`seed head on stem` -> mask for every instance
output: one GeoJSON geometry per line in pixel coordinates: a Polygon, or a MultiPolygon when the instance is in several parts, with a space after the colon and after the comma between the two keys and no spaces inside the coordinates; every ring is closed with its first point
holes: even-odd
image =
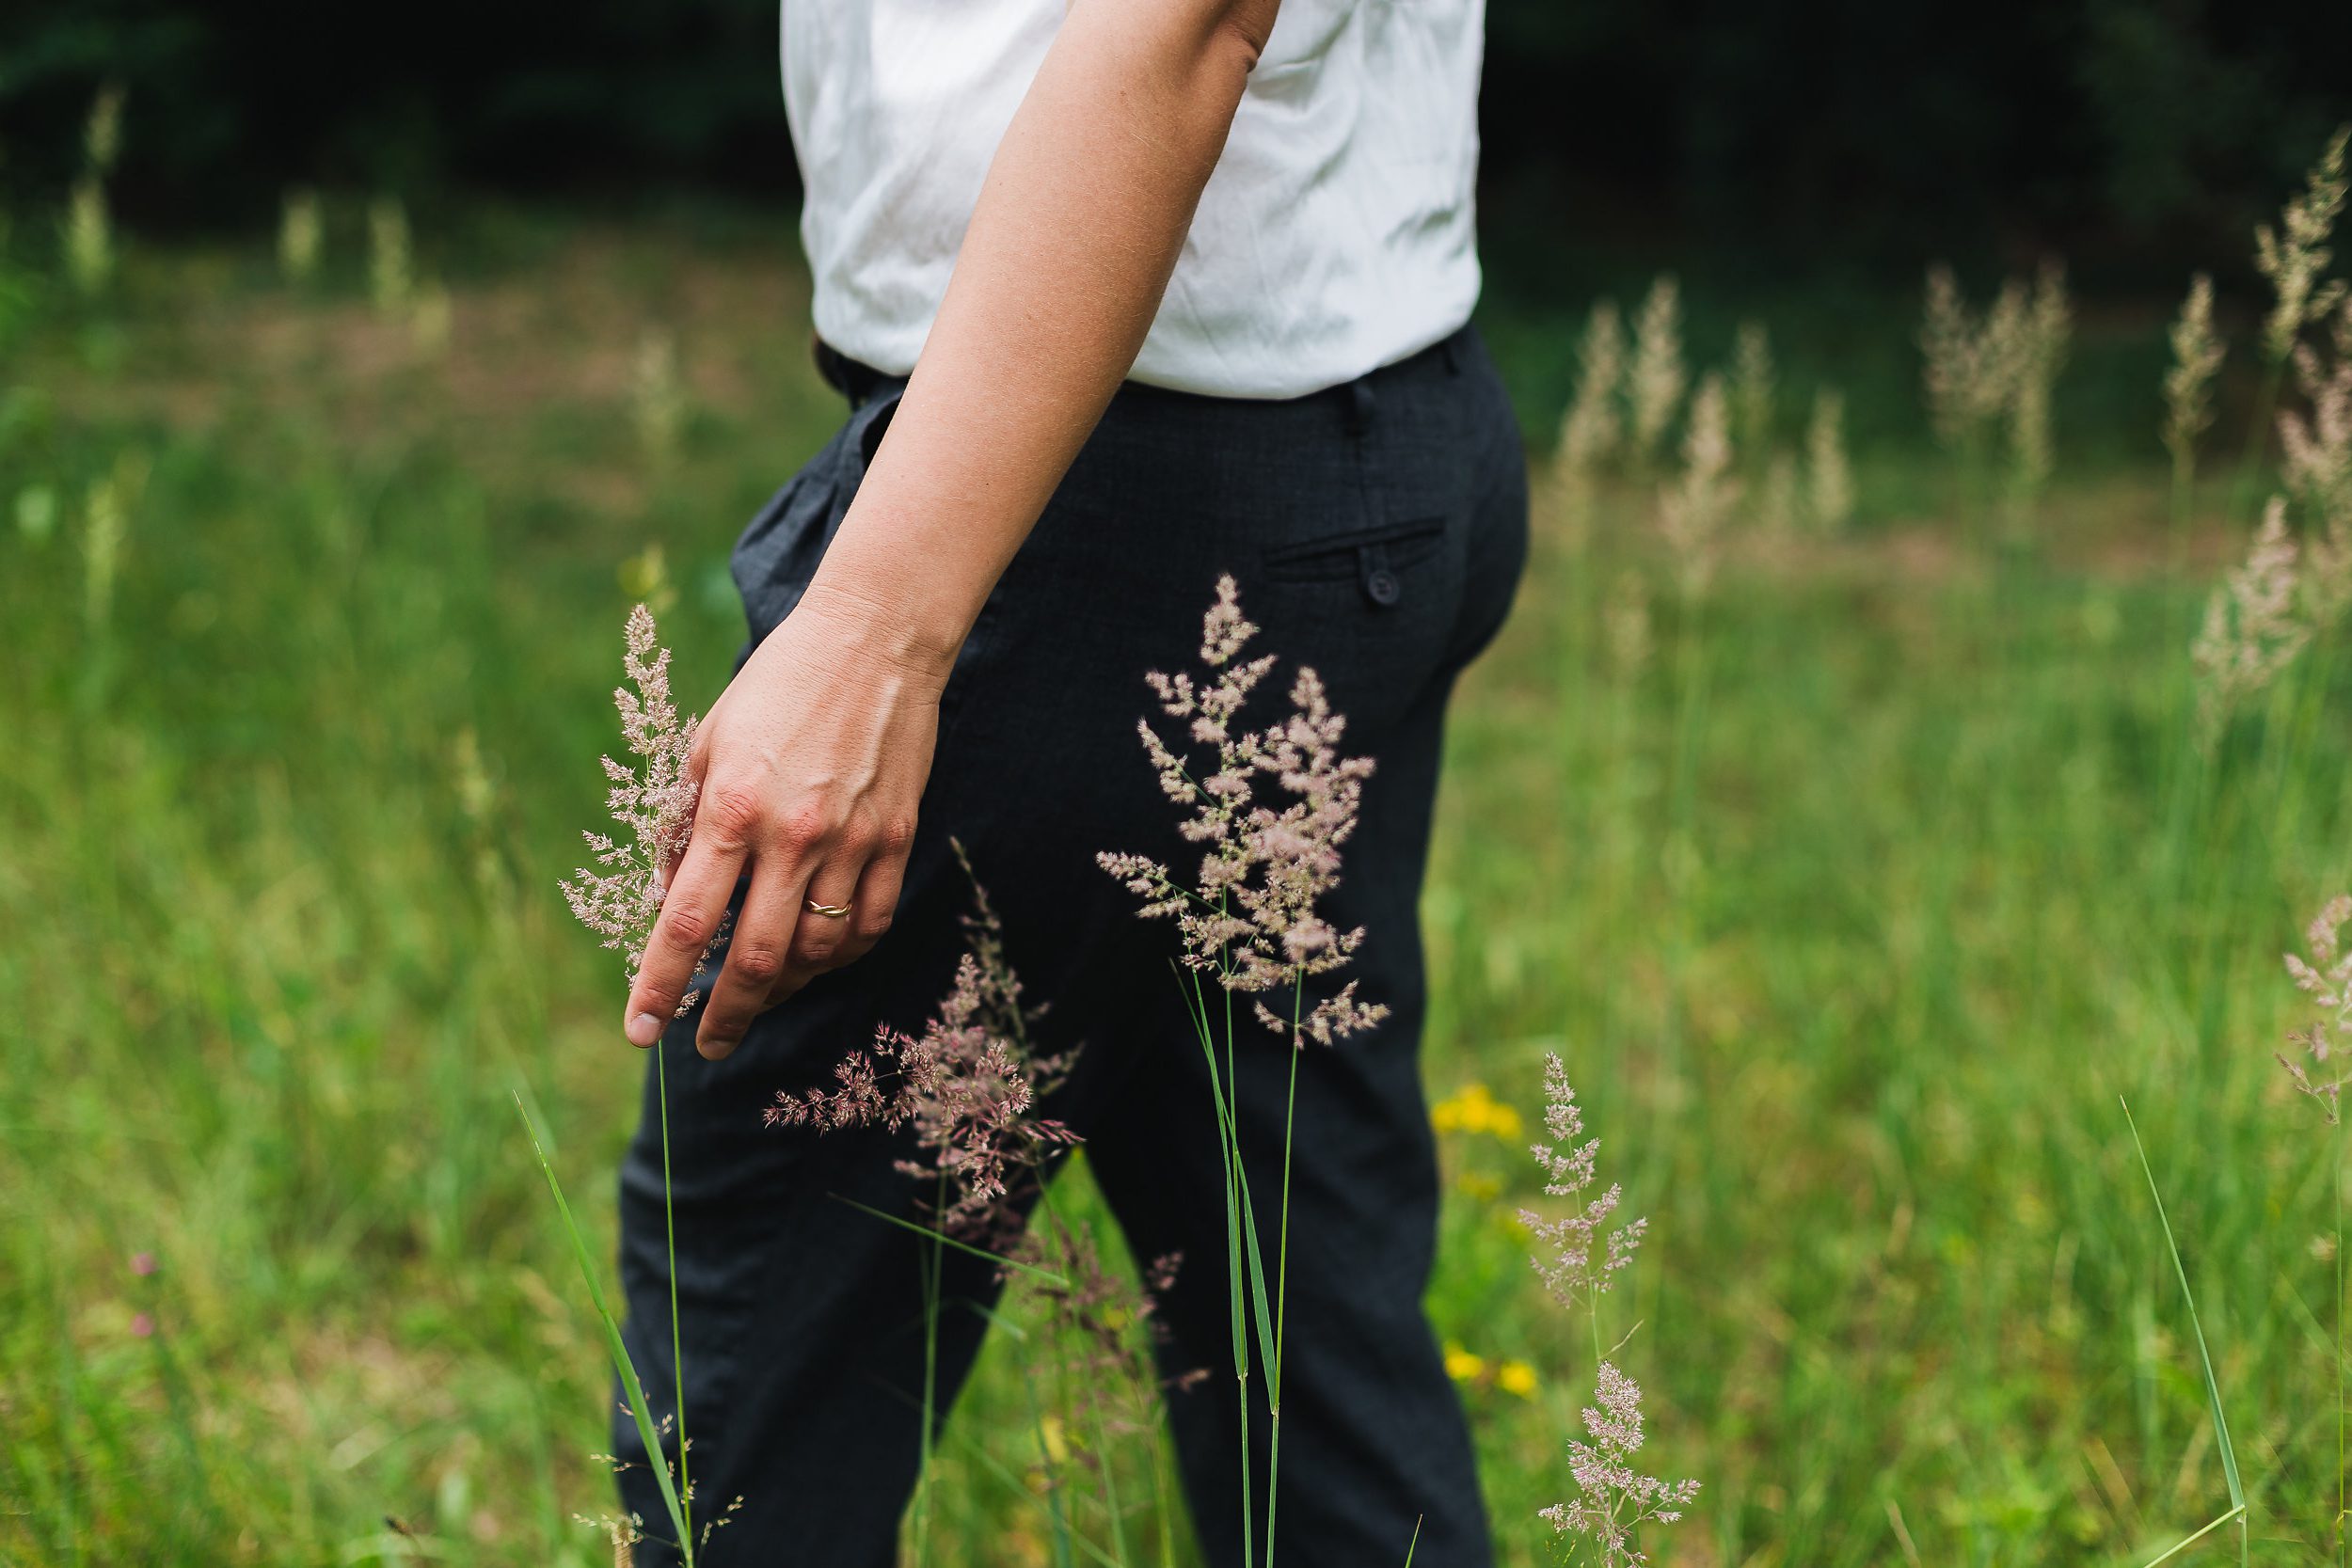
{"type": "Polygon", "coordinates": [[[1597,1171],[1599,1139],[1586,1139],[1581,1112],[1561,1058],[1551,1053],[1546,1057],[1546,1130],[1552,1142],[1532,1146],[1531,1152],[1547,1176],[1546,1196],[1575,1199],[1575,1208],[1556,1220],[1527,1210],[1519,1215],[1539,1248],[1533,1258],[1534,1266],[1554,1297],[1564,1307],[1590,1307],[1629,1262],[1648,1228],[1645,1217],[1607,1228],[1622,1199],[1621,1186],[1613,1183],[1599,1191],[1597,1171]]]}
{"type": "Polygon", "coordinates": [[[2308,956],[2284,954],[2284,966],[2296,988],[2311,998],[2316,1010],[2309,1027],[2289,1037],[2311,1064],[2276,1053],[2296,1089],[2318,1102],[2331,1126],[2340,1118],[2342,1091],[2352,1077],[2342,1072],[2339,1060],[2344,1038],[2352,1029],[2352,954],[2344,950],[2343,928],[2352,921],[2352,895],[2338,894],[2324,906],[2307,928],[2308,956]]]}
{"type": "Polygon", "coordinates": [[[2199,730],[2201,744],[2213,747],[2231,716],[2249,697],[2264,689],[2293,660],[2309,640],[2312,626],[2296,613],[2297,546],[2286,528],[2284,498],[2273,498],[2245,562],[2214,591],[2191,655],[2199,682],[2199,730]]]}
{"type": "Polygon", "coordinates": [[[2180,313],[2169,333],[2173,360],[2163,382],[2168,413],[2164,432],[2165,444],[2177,464],[2185,467],[2193,463],[2196,440],[2212,423],[2211,386],[2222,364],[2226,351],[2213,322],[2214,292],[2210,276],[2197,273],[2180,313]]]}
{"type": "Polygon", "coordinates": [[[1581,1415],[1590,1441],[1572,1440],[1567,1444],[1571,1476],[1581,1494],[1576,1499],[1542,1510],[1539,1514],[1563,1534],[1580,1534],[1593,1543],[1608,1568],[1638,1568],[1649,1560],[1636,1545],[1634,1532],[1645,1522],[1673,1523],[1694,1499],[1701,1484],[1695,1480],[1667,1481],[1641,1474],[1632,1467],[1632,1456],[1645,1445],[1640,1386],[1606,1360],[1598,1367],[1595,1407],[1586,1407],[1581,1415]]]}
{"type": "MultiPolygon", "coordinates": [[[[1371,759],[1340,754],[1345,725],[1314,670],[1301,667],[1291,685],[1291,713],[1261,731],[1240,727],[1239,712],[1276,661],[1270,655],[1244,661],[1240,657],[1258,628],[1241,614],[1236,582],[1228,575],[1204,617],[1200,679],[1184,673],[1146,676],[1165,716],[1186,723],[1184,752],[1170,746],[1149,720],[1138,721],[1138,735],[1167,797],[1192,812],[1178,827],[1184,839],[1202,847],[1202,860],[1190,888],[1180,884],[1166,865],[1145,855],[1105,852],[1097,862],[1145,901],[1138,914],[1178,922],[1185,964],[1232,992],[1263,993],[1343,968],[1364,938],[1361,927],[1342,931],[1322,918],[1318,905],[1339,884],[1343,847],[1355,832],[1371,759]],[[1213,766],[1198,776],[1186,757],[1196,750],[1213,766]],[[1259,800],[1261,789],[1273,793],[1279,806],[1259,800]]],[[[1321,999],[1298,1021],[1295,1042],[1330,1043],[1386,1018],[1386,1006],[1359,1002],[1353,979],[1321,999]]],[[[1260,1022],[1278,1034],[1291,1034],[1291,1022],[1260,1003],[1253,1008],[1260,1022]]]]}
{"type": "Polygon", "coordinates": [[[869,1049],[852,1053],[834,1067],[835,1088],[778,1093],[764,1117],[769,1127],[809,1127],[824,1132],[878,1125],[891,1132],[911,1125],[922,1159],[900,1165],[907,1174],[941,1182],[953,1198],[938,1220],[947,1233],[1010,1244],[1025,1227],[1018,1203],[1055,1150],[1079,1142],[1063,1123],[1037,1113],[1040,1102],[1067,1078],[1073,1053],[1041,1057],[1029,1049],[1026,1027],[1039,1012],[1023,1006],[1021,983],[1004,956],[1001,923],[976,879],[974,914],[964,919],[970,946],[960,958],[953,985],[919,1035],[880,1026],[869,1049]]]}
{"type": "Polygon", "coordinates": [[[2329,315],[2344,294],[2343,281],[2319,281],[2333,258],[2328,243],[2347,195],[2346,152],[2352,126],[2338,129],[2307,177],[2305,190],[2285,205],[2278,230],[2263,224],[2256,229],[2256,266],[2272,284],[2275,303],[2265,325],[2265,346],[2275,363],[2288,358],[2305,325],[2329,315]]]}
{"type": "MultiPolygon", "coordinates": [[[[624,668],[628,683],[613,692],[631,762],[624,764],[608,755],[600,759],[609,785],[607,810],[624,832],[618,837],[590,831],[583,835],[596,864],[577,869],[563,888],[576,918],[604,938],[603,946],[622,951],[632,984],[644,961],[644,951],[659,914],[668,871],[686,848],[692,824],[698,787],[687,771],[698,721],[678,713],[669,681],[670,652],[660,645],[654,616],[642,603],[631,610],[626,626],[624,668]]],[[[691,991],[678,1004],[678,1017],[690,1010],[699,995],[691,991]]],[[[714,950],[724,939],[724,929],[711,943],[714,950]]]]}

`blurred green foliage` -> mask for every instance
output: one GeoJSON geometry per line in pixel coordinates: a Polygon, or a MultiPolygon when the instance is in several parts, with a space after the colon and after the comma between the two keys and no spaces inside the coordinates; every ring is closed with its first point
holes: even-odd
{"type": "MultiPolygon", "coordinates": [[[[279,282],[268,247],[130,246],[106,293],[35,271],[0,371],[0,1562],[591,1565],[611,1552],[573,1517],[609,1508],[604,1354],[508,1094],[525,1085],[566,1185],[610,1257],[613,1158],[636,1111],[638,1059],[614,1036],[618,975],[555,892],[600,803],[621,617],[633,597],[659,605],[684,701],[707,705],[742,632],[723,562],[734,529],[839,420],[805,356],[806,297],[785,224],[583,226],[496,213],[414,235],[419,277],[448,269],[450,296],[376,297],[356,212],[328,211],[318,275],[279,282]]],[[[1564,1056],[1613,1180],[1655,1231],[1608,1303],[1606,1333],[1645,1390],[1656,1469],[1707,1482],[1689,1519],[1642,1544],[1672,1564],[2137,1564],[2225,1507],[2193,1343],[2116,1096],[2129,1094],[2185,1255],[2253,1497],[2256,1562],[2315,1561],[2335,1510],[2333,1140],[2269,1055],[2304,1019],[2277,958],[2350,868],[2352,635],[2340,624],[2200,752],[2185,650],[2214,564],[2240,554],[2247,519],[2224,512],[2231,440],[2211,443],[2187,559],[2166,563],[2159,473],[2083,468],[2070,447],[2028,526],[2001,541],[1951,460],[1871,436],[1857,394],[1851,528],[1770,523],[1771,451],[1749,451],[1711,592],[1686,596],[1655,524],[1676,442],[1597,474],[1578,503],[1545,467],[1531,573],[1512,626],[1460,693],[1424,915],[1431,990],[1425,1061],[1447,1173],[1433,1312],[1473,1418],[1505,1568],[1555,1560],[1535,1509],[1574,1495],[1562,1449],[1592,1390],[1590,1338],[1540,1296],[1516,1211],[1547,1203],[1529,1158],[1545,1052],[1564,1056]]],[[[1069,1496],[1091,1542],[1091,1436],[1033,1419],[1030,1392],[1067,1354],[1018,1295],[948,1433],[935,1561],[1042,1568],[1045,1498],[1069,1496]]],[[[1775,441],[1799,440],[1815,365],[1894,402],[1913,324],[1862,310],[1824,345],[1828,302],[1759,314],[1786,348],[1775,441]]],[[[1511,362],[1535,376],[1568,344],[1497,320],[1511,362]]],[[[1694,356],[1720,357],[1720,307],[1692,288],[1694,356]]],[[[1110,1233],[1098,1202],[1073,1182],[1056,1202],[1110,1233]]],[[[2104,322],[2085,320],[2082,365],[2105,363],[2104,322]]]]}

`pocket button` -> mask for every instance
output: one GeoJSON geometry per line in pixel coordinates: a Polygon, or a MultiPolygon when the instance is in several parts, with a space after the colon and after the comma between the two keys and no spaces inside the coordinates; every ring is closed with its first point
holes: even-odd
{"type": "Polygon", "coordinates": [[[1367,573],[1363,579],[1363,588],[1366,594],[1374,604],[1384,608],[1395,605],[1401,594],[1401,584],[1395,574],[1387,567],[1377,567],[1367,573]]]}

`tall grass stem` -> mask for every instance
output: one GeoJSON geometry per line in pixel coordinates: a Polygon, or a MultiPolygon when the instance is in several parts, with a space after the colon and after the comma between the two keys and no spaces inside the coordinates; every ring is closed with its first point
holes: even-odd
{"type": "MultiPolygon", "coordinates": [[[[2191,1323],[2209,1400],[2210,1411],[2229,1493],[2239,1529],[2241,1565],[2248,1560],[2250,1547],[2247,1517],[2247,1498],[2220,1391],[2193,1295],[2155,1179],[2127,1101],[2118,1096],[2149,1188],[2191,1323]]],[[[2228,1520],[2226,1515],[2200,1536],[2228,1520]]]]}
{"type": "Polygon", "coordinates": [[[587,1242],[572,1212],[537,1129],[516,1091],[513,1100],[539,1164],[607,1341],[608,1350],[623,1386],[624,1394],[677,1540],[683,1563],[691,1568],[694,1560],[694,1546],[677,1487],[663,1459],[659,1435],[643,1386],[603,1292],[587,1242]]]}
{"type": "Polygon", "coordinates": [[[1062,1275],[1007,1256],[988,1251],[946,1235],[935,1227],[922,1226],[837,1194],[829,1194],[833,1200],[942,1245],[999,1265],[1033,1275],[1057,1287],[1065,1287],[1070,1283],[1062,1275]]]}
{"type": "Polygon", "coordinates": [[[683,1525],[691,1531],[692,1492],[685,1404],[687,1386],[682,1361],[682,1336],[678,1300],[674,1190],[671,1164],[671,1142],[666,1083],[666,1051],[658,1039],[655,1048],[662,1155],[665,1241],[673,1357],[672,1379],[678,1444],[679,1490],[683,1525]]]}
{"type": "Polygon", "coordinates": [[[1286,1100],[1275,1307],[1274,1353],[1268,1375],[1271,1432],[1268,1474],[1268,1513],[1265,1552],[1268,1568],[1274,1561],[1279,1495],[1279,1475],[1280,1448],[1281,1386],[1286,1316],[1288,1232],[1298,1058],[1302,1048],[1298,1028],[1303,1009],[1303,976],[1294,984],[1294,1006],[1286,1044],[1290,1053],[1286,1100]]]}
{"type": "MultiPolygon", "coordinates": [[[[932,1520],[937,1361],[944,1248],[944,1227],[934,1227],[924,1278],[925,1367],[922,1397],[915,1560],[918,1568],[927,1563],[932,1520]]],[[[937,1180],[934,1214],[945,1214],[947,1173],[943,1167],[937,1180]]]]}
{"type": "Polygon", "coordinates": [[[2246,1511],[2244,1504],[2239,1504],[2151,1560],[2142,1568],[2155,1568],[2178,1556],[2216,1530],[2234,1522],[2242,1521],[2246,1511]]]}

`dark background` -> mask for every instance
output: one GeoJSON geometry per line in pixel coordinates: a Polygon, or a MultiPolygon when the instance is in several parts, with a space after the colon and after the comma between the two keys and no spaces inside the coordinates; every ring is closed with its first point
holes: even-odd
{"type": "MultiPolygon", "coordinates": [[[[1807,0],[1763,6],[1720,0],[1490,0],[1485,203],[1490,233],[1731,249],[1765,269],[1835,252],[1848,264],[1915,274],[1920,255],[2063,252],[2091,269],[2149,269],[2171,290],[2185,262],[2242,271],[2247,229],[2291,189],[2333,124],[2352,115],[2352,6],[2307,0],[2250,5],[2064,0],[2036,6],[1807,0]]],[[[111,187],[119,214],[150,231],[246,228],[271,219],[286,184],[397,192],[419,203],[481,191],[620,207],[690,189],[788,202],[795,182],[779,98],[774,0],[603,0],[354,8],[261,0],[80,0],[7,8],[0,20],[0,183],[13,204],[41,199],[72,177],[84,113],[101,80],[129,89],[123,156],[111,187]]]]}

